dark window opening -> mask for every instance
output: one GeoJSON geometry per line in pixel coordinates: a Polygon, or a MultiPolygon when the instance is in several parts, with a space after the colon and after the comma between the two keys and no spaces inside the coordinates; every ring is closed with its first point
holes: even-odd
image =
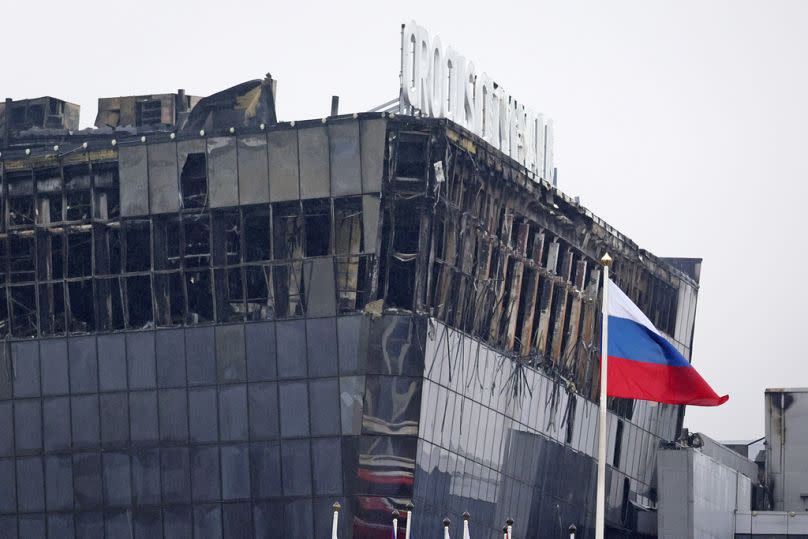
{"type": "Polygon", "coordinates": [[[36,213],[37,223],[46,225],[52,223],[57,223],[62,221],[62,181],[58,169],[45,169],[36,171],[35,175],[37,196],[37,204],[36,213]]]}
{"type": "Polygon", "coordinates": [[[33,235],[25,236],[15,236],[9,238],[8,256],[10,277],[10,282],[31,282],[35,280],[35,239],[33,235]]]}
{"type": "Polygon", "coordinates": [[[105,225],[96,225],[94,233],[95,251],[94,255],[95,269],[96,274],[104,275],[121,273],[121,233],[119,228],[105,225]]]}
{"type": "Polygon", "coordinates": [[[42,281],[61,279],[63,276],[64,253],[63,246],[63,237],[61,231],[57,232],[53,229],[45,229],[37,233],[36,246],[38,252],[37,273],[38,279],[42,281]]]}
{"type": "Polygon", "coordinates": [[[98,329],[102,331],[117,330],[124,329],[123,299],[121,283],[119,278],[114,278],[110,279],[100,279],[96,280],[96,309],[98,320],[98,329]]]}
{"type": "Polygon", "coordinates": [[[150,226],[150,220],[126,220],[123,226],[126,262],[125,267],[126,271],[131,272],[148,271],[151,267],[150,226]]]}
{"type": "Polygon", "coordinates": [[[92,217],[91,192],[91,183],[89,167],[85,165],[69,167],[64,168],[66,206],[65,211],[67,221],[83,221],[88,220],[92,217]]]}
{"type": "Polygon", "coordinates": [[[238,264],[241,259],[241,230],[239,214],[237,210],[228,210],[216,211],[212,213],[213,225],[213,262],[214,266],[220,266],[238,264]]]}
{"type": "Polygon", "coordinates": [[[428,174],[427,163],[428,136],[402,133],[399,136],[396,157],[396,176],[403,177],[426,179],[428,174]]]}
{"type": "Polygon", "coordinates": [[[211,290],[210,270],[196,270],[194,271],[185,271],[185,280],[188,302],[188,317],[187,322],[190,324],[196,324],[213,321],[213,302],[211,290]]]}
{"type": "Polygon", "coordinates": [[[272,297],[269,292],[272,290],[272,274],[271,267],[267,265],[260,265],[256,266],[246,266],[245,273],[246,315],[248,320],[262,320],[274,318],[274,302],[272,297]]]}
{"type": "Polygon", "coordinates": [[[31,172],[24,172],[20,173],[6,174],[5,181],[8,192],[8,222],[9,226],[26,226],[34,224],[34,184],[31,172]]]}
{"type": "Polygon", "coordinates": [[[92,275],[92,234],[90,231],[84,232],[72,231],[67,235],[68,241],[67,255],[68,261],[68,277],[87,277],[92,275]]]}
{"type": "Polygon", "coordinates": [[[126,279],[127,319],[127,327],[131,329],[138,329],[153,327],[152,299],[151,281],[149,276],[131,276],[126,279]]]}
{"type": "Polygon", "coordinates": [[[34,285],[28,286],[16,286],[10,288],[10,297],[11,311],[10,316],[11,322],[12,336],[21,338],[36,337],[38,330],[38,320],[36,300],[36,290],[34,285]]]}
{"type": "Polygon", "coordinates": [[[304,314],[303,289],[303,266],[301,261],[288,264],[283,264],[274,266],[272,272],[276,313],[279,318],[301,316],[304,314]]]}
{"type": "Polygon", "coordinates": [[[315,199],[303,201],[305,237],[304,256],[309,257],[330,255],[331,219],[330,199],[315,199]]]}
{"type": "Polygon", "coordinates": [[[65,318],[64,288],[62,283],[48,283],[39,286],[39,309],[41,321],[40,328],[42,335],[63,335],[66,329],[65,318]]]}
{"type": "Polygon", "coordinates": [[[0,287],[0,338],[6,339],[10,333],[10,329],[8,305],[5,287],[0,287]]]}
{"type": "Polygon", "coordinates": [[[138,127],[147,126],[162,124],[162,108],[160,100],[147,100],[136,103],[136,124],[138,127]]]}
{"type": "Polygon", "coordinates": [[[217,321],[222,322],[238,321],[243,319],[244,315],[244,309],[243,292],[240,268],[231,268],[229,269],[219,269],[215,270],[215,285],[217,305],[217,321]]]}
{"type": "Polygon", "coordinates": [[[387,271],[386,302],[389,306],[412,310],[420,226],[420,210],[415,204],[398,202],[392,211],[387,212],[385,225],[383,231],[383,247],[382,258],[389,261],[389,267],[387,271]]]}
{"type": "Polygon", "coordinates": [[[176,269],[180,267],[180,222],[177,216],[160,215],[154,217],[154,266],[155,270],[176,269]]]}
{"type": "Polygon", "coordinates": [[[83,333],[95,331],[94,299],[93,282],[90,278],[84,280],[68,282],[68,293],[70,312],[69,317],[70,325],[69,329],[71,333],[83,333]]]}
{"type": "Polygon", "coordinates": [[[363,223],[362,202],[361,197],[352,197],[334,199],[335,243],[335,253],[339,255],[348,254],[358,254],[362,252],[363,248],[362,227],[363,223]]]}
{"type": "Polygon", "coordinates": [[[205,267],[209,266],[211,250],[210,247],[210,221],[208,215],[196,214],[183,216],[184,246],[184,264],[185,268],[205,267]]]}
{"type": "Polygon", "coordinates": [[[27,127],[44,127],[44,122],[45,116],[44,107],[41,105],[30,105],[27,110],[26,119],[26,123],[27,127]]]}
{"type": "Polygon", "coordinates": [[[303,257],[301,236],[302,232],[300,209],[299,201],[290,203],[280,203],[274,204],[272,210],[273,224],[272,229],[274,258],[277,260],[300,259],[303,257]]]}
{"type": "Polygon", "coordinates": [[[182,275],[178,272],[173,272],[169,273],[154,274],[154,288],[155,300],[156,322],[158,326],[165,326],[182,325],[185,320],[185,297],[183,287],[182,275]]]}
{"type": "Polygon", "coordinates": [[[622,420],[618,420],[616,430],[614,450],[613,459],[613,466],[619,469],[620,465],[621,457],[622,440],[623,436],[624,424],[622,420]]]}
{"type": "Polygon", "coordinates": [[[187,209],[196,208],[202,208],[207,206],[207,167],[205,153],[189,153],[182,168],[180,179],[180,185],[182,196],[183,208],[187,209]]]}
{"type": "Polygon", "coordinates": [[[245,239],[244,243],[245,253],[245,261],[249,262],[269,260],[271,256],[270,249],[270,217],[269,206],[262,205],[260,206],[255,206],[244,209],[244,229],[245,239]]]}
{"type": "Polygon", "coordinates": [[[113,166],[97,165],[93,166],[94,180],[94,193],[95,197],[94,206],[94,218],[101,220],[112,220],[117,219],[120,215],[120,207],[118,183],[118,168],[113,166]]]}

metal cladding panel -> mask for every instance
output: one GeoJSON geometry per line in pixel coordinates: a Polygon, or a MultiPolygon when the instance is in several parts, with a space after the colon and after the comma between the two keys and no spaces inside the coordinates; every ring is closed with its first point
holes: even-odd
{"type": "Polygon", "coordinates": [[[376,120],[365,120],[360,123],[361,155],[361,167],[363,188],[364,192],[377,192],[381,190],[381,181],[384,174],[384,160],[385,154],[387,121],[382,119],[376,120]]]}
{"type": "Polygon", "coordinates": [[[148,169],[150,210],[151,214],[170,213],[176,213],[179,208],[179,190],[178,183],[177,150],[176,143],[171,142],[151,145],[148,149],[148,169]]]}
{"type": "Polygon", "coordinates": [[[328,134],[324,125],[323,127],[315,127],[303,128],[298,131],[298,136],[300,171],[300,195],[301,199],[330,197],[329,150],[328,134]]]}
{"type": "Polygon", "coordinates": [[[788,513],[784,512],[759,512],[751,518],[752,534],[770,534],[780,536],[784,536],[788,529],[788,513]]]}
{"type": "Polygon", "coordinates": [[[118,151],[121,215],[125,217],[148,215],[149,211],[147,145],[134,145],[132,146],[120,146],[118,151]]]}
{"type": "Polygon", "coordinates": [[[304,284],[306,292],[306,314],[311,317],[326,316],[334,316],[336,308],[335,280],[333,258],[327,257],[310,259],[304,263],[304,284]]]}
{"type": "Polygon", "coordinates": [[[299,183],[299,166],[297,130],[292,129],[288,130],[276,131],[268,133],[269,173],[270,200],[274,202],[281,201],[296,200],[300,198],[299,183]]]}
{"type": "Polygon", "coordinates": [[[378,196],[370,195],[364,195],[362,198],[362,203],[364,243],[364,252],[375,252],[377,244],[378,231],[380,216],[380,200],[378,196]]]}
{"type": "Polygon", "coordinates": [[[268,152],[267,145],[267,138],[265,134],[238,136],[238,166],[239,202],[243,205],[269,202],[268,152]]]}
{"type": "Polygon", "coordinates": [[[238,170],[236,150],[236,137],[218,137],[207,140],[208,179],[209,205],[211,208],[234,206],[238,205],[238,170]]]}
{"type": "Polygon", "coordinates": [[[328,128],[331,174],[331,186],[332,196],[340,196],[360,194],[362,190],[360,159],[360,144],[359,121],[350,121],[330,124],[328,128]]]}

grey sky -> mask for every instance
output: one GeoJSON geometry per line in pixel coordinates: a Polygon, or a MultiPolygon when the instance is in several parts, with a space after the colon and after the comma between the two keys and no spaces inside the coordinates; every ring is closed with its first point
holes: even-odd
{"type": "Polygon", "coordinates": [[[647,249],[660,256],[698,256],[704,258],[693,362],[718,392],[731,394],[731,401],[718,409],[689,408],[685,424],[719,438],[753,438],[763,433],[763,391],[766,386],[808,386],[808,362],[800,342],[808,293],[802,281],[806,261],[803,216],[808,176],[808,2],[772,0],[766,2],[726,1],[457,2],[413,1],[392,4],[336,2],[174,2],[143,0],[136,2],[11,2],[3,7],[4,56],[0,87],[4,97],[20,98],[53,95],[82,105],[82,126],[94,122],[97,97],[185,90],[202,96],[270,71],[279,80],[278,115],[285,120],[319,117],[328,113],[330,95],[340,94],[342,112],[366,110],[398,95],[399,24],[412,18],[464,54],[521,100],[554,119],[560,187],[647,249]]]}

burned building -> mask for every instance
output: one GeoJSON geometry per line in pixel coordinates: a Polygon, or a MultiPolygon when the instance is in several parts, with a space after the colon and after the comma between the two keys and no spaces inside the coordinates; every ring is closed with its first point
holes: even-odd
{"type": "MultiPolygon", "coordinates": [[[[440,519],[470,511],[480,537],[499,537],[506,517],[515,519],[514,537],[526,537],[528,528],[555,537],[574,523],[584,538],[593,534],[598,375],[600,273],[596,262],[606,250],[614,257],[614,279],[687,357],[691,349],[700,261],[657,259],[553,186],[466,129],[446,120],[385,113],[364,113],[293,122],[276,121],[273,81],[253,81],[199,101],[186,115],[144,122],[158,105],[142,105],[132,127],[123,98],[98,114],[105,129],[76,132],[66,129],[6,138],[0,151],[0,482],[0,535],[4,537],[323,537],[330,531],[332,502],[343,504],[340,537],[390,537],[390,512],[414,502],[413,538],[439,534],[440,519]]],[[[611,401],[607,522],[614,536],[655,536],[656,447],[678,435],[683,407],[615,399],[611,401]]]]}

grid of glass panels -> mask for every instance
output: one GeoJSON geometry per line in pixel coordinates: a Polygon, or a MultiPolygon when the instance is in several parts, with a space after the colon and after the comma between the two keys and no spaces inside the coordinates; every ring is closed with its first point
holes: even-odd
{"type": "MultiPolygon", "coordinates": [[[[562,382],[532,368],[520,365],[480,343],[438,323],[427,341],[414,499],[418,511],[413,530],[422,536],[439,534],[442,519],[447,516],[455,523],[452,533],[460,533],[463,511],[471,513],[475,529],[495,537],[509,517],[517,522],[513,536],[524,537],[528,528],[556,537],[572,523],[585,533],[594,527],[595,457],[597,450],[597,405],[566,391],[562,382]]],[[[629,419],[609,413],[607,519],[615,526],[632,527],[630,502],[652,506],[656,447],[675,436],[678,406],[637,406],[629,419]]]]}
{"type": "Polygon", "coordinates": [[[331,503],[344,497],[345,481],[355,482],[357,455],[349,451],[360,443],[365,376],[358,360],[361,318],[353,316],[197,327],[10,342],[5,347],[0,368],[0,537],[140,537],[308,537],[327,534],[331,503]],[[350,462],[342,464],[343,446],[350,462]]]}

